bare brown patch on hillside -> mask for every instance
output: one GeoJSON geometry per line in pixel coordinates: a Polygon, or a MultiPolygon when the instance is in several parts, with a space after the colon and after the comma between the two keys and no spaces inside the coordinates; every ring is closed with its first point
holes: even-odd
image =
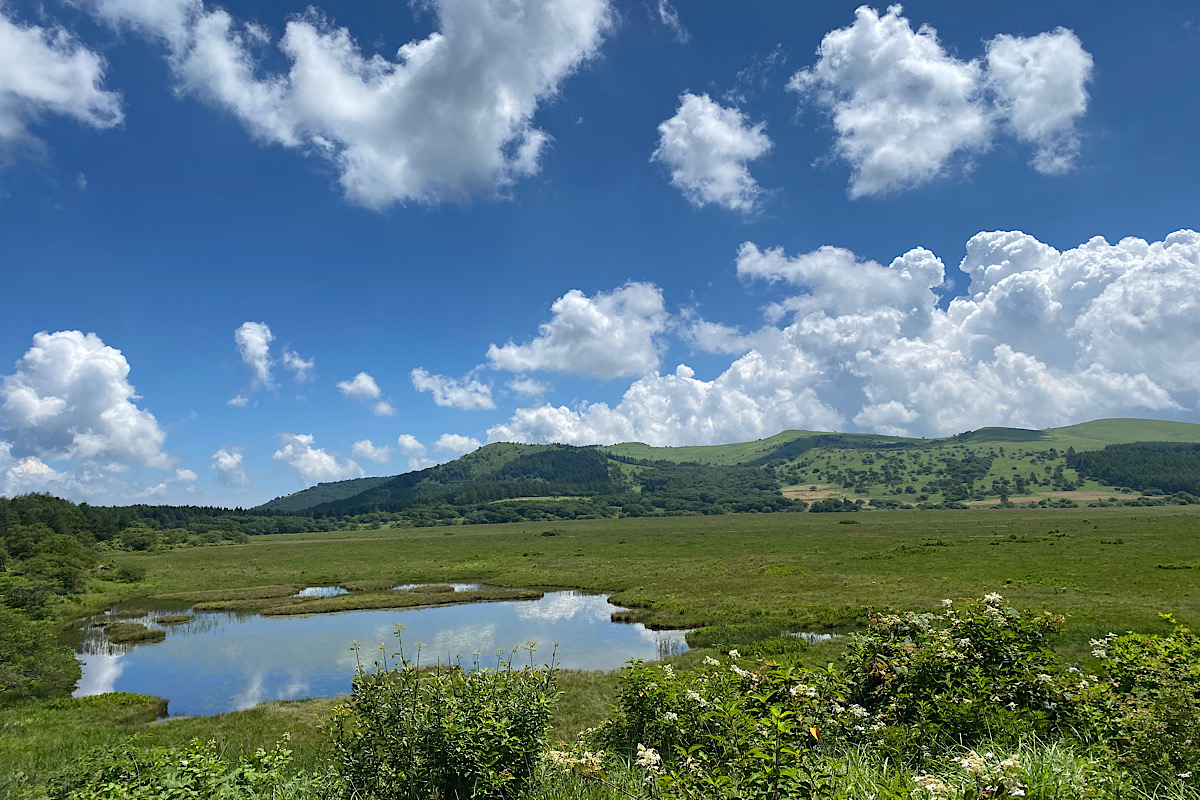
{"type": "Polygon", "coordinates": [[[789,499],[814,500],[832,497],[841,497],[845,495],[844,490],[838,489],[829,484],[801,484],[782,488],[782,494],[789,499]]]}
{"type": "MultiPolygon", "coordinates": [[[[1068,491],[1049,492],[1045,495],[1035,496],[1009,497],[1009,502],[1016,504],[1035,502],[1045,499],[1067,499],[1088,502],[1098,500],[1107,500],[1114,497],[1121,498],[1121,494],[1111,491],[1082,490],[1068,491]]],[[[1000,503],[1000,499],[988,499],[977,501],[968,501],[963,505],[972,506],[994,506],[1000,503]]],[[[1126,495],[1131,498],[1136,495],[1126,495]]]]}

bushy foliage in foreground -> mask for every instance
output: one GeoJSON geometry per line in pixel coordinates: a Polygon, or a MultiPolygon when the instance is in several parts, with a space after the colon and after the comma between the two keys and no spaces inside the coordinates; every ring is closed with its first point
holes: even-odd
{"type": "Polygon", "coordinates": [[[231,762],[220,755],[214,742],[205,743],[195,742],[185,750],[159,748],[146,750],[122,748],[98,751],[83,762],[69,775],[51,783],[45,796],[49,800],[269,800],[301,800],[328,796],[336,790],[336,781],[331,776],[289,772],[291,751],[286,748],[286,739],[272,751],[259,750],[249,758],[231,762]]]}
{"type": "Polygon", "coordinates": [[[707,657],[701,670],[677,673],[670,665],[635,664],[622,678],[617,710],[609,721],[586,734],[575,751],[550,753],[552,764],[602,781],[615,753],[630,758],[646,772],[648,792],[666,798],[772,798],[789,796],[846,797],[847,753],[858,752],[901,767],[897,784],[879,796],[981,798],[1026,795],[1027,768],[1013,753],[1031,738],[1072,743],[1108,766],[1098,786],[1134,784],[1154,793],[1200,774],[1200,722],[1196,674],[1200,667],[1200,645],[1192,633],[1179,627],[1172,637],[1114,636],[1095,642],[1096,656],[1108,660],[1108,680],[1062,663],[1047,645],[1063,618],[1018,612],[996,594],[981,600],[947,604],[943,613],[875,614],[867,632],[856,637],[845,669],[806,670],[775,664],[767,657],[752,663],[734,649],[722,660],[707,657]]]}
{"type": "Polygon", "coordinates": [[[543,751],[556,695],[553,670],[537,669],[531,665],[514,670],[511,658],[496,669],[465,670],[460,666],[440,666],[424,671],[398,653],[399,667],[391,670],[383,661],[372,672],[360,667],[355,676],[352,697],[336,710],[329,724],[335,772],[345,787],[345,797],[379,800],[453,800],[457,798],[517,798],[527,787],[543,751]]]}
{"type": "Polygon", "coordinates": [[[453,798],[633,800],[772,800],[776,798],[970,800],[1024,797],[1033,800],[1200,800],[1200,639],[1179,624],[1165,637],[1111,634],[1091,644],[1103,670],[1093,675],[1063,661],[1048,647],[1063,618],[1015,610],[998,594],[978,600],[948,601],[939,613],[878,613],[853,641],[844,667],[802,668],[792,658],[734,648],[694,669],[636,662],[623,672],[611,717],[567,749],[546,749],[546,732],[555,699],[554,671],[501,663],[494,670],[422,669],[406,660],[357,671],[353,695],[330,720],[331,767],[328,773],[287,775],[287,750],[278,749],[233,764],[198,745],[187,752],[111,753],[86,763],[51,787],[50,797],[123,800],[242,797],[449,800],[453,798]]]}

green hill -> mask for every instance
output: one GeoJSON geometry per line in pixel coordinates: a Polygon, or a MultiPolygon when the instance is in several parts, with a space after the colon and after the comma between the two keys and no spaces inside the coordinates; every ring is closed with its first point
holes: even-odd
{"type": "Polygon", "coordinates": [[[937,439],[793,430],[755,441],[706,446],[654,447],[635,442],[599,447],[503,443],[491,444],[452,462],[397,476],[324,484],[265,504],[260,510],[311,514],[317,517],[367,517],[380,523],[417,525],[613,516],[768,510],[844,504],[870,508],[929,507],[967,503],[1065,504],[1127,499],[1118,487],[1105,485],[1093,474],[1080,474],[1068,460],[1068,453],[1100,450],[1108,445],[1141,442],[1200,443],[1200,424],[1114,418],[1045,430],[989,427],[937,439]]]}
{"type": "Polygon", "coordinates": [[[1155,420],[1114,418],[1088,422],[1076,425],[1053,429],[1046,431],[1061,440],[1080,439],[1095,444],[1084,448],[1074,445],[1076,449],[1095,449],[1105,445],[1155,441],[1160,442],[1200,443],[1200,424],[1155,420]]]}
{"type": "Polygon", "coordinates": [[[288,495],[276,498],[257,507],[257,510],[284,511],[289,512],[306,510],[327,502],[331,502],[360,494],[392,479],[388,477],[370,477],[337,482],[321,483],[307,489],[288,495]]]}

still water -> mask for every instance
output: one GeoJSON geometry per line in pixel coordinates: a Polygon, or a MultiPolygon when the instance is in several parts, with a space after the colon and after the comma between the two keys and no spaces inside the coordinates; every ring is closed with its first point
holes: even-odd
{"type": "MultiPolygon", "coordinates": [[[[609,616],[620,608],[607,603],[607,596],[565,592],[549,592],[540,600],[467,604],[416,609],[354,611],[294,617],[201,613],[182,625],[160,626],[155,620],[165,612],[152,612],[139,620],[150,627],[164,627],[166,639],[153,645],[121,646],[108,643],[100,627],[85,624],[79,652],[83,672],[75,696],[125,691],[167,698],[171,715],[208,715],[246,708],[270,700],[347,695],[358,659],[370,665],[382,654],[378,647],[382,642],[389,656],[398,649],[393,626],[402,624],[405,656],[414,657],[417,643],[423,643],[420,663],[447,662],[495,667],[497,648],[511,649],[530,641],[537,642],[536,662],[548,661],[557,642],[557,664],[567,669],[614,670],[633,658],[649,660],[686,649],[682,631],[651,631],[639,624],[615,624],[609,616]],[[362,648],[358,654],[351,647],[357,641],[362,648]]],[[[528,653],[514,664],[528,663],[528,653]]]]}

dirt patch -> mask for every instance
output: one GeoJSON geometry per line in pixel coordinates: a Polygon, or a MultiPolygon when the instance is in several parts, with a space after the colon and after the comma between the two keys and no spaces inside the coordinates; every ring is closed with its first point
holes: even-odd
{"type": "MultiPolygon", "coordinates": [[[[1032,496],[1010,497],[1009,502],[1015,504],[1026,504],[1030,502],[1038,502],[1044,499],[1052,500],[1057,499],[1067,499],[1088,502],[1098,500],[1107,500],[1113,497],[1121,498],[1121,494],[1112,491],[1079,490],[1075,491],[1068,491],[1050,492],[1042,496],[1032,496]]],[[[999,498],[975,501],[969,501],[963,504],[974,507],[999,505],[999,498]]]]}
{"type": "Polygon", "coordinates": [[[841,497],[845,495],[845,490],[834,488],[829,484],[807,484],[805,485],[796,485],[782,488],[782,494],[789,499],[815,500],[833,497],[841,497]]]}

